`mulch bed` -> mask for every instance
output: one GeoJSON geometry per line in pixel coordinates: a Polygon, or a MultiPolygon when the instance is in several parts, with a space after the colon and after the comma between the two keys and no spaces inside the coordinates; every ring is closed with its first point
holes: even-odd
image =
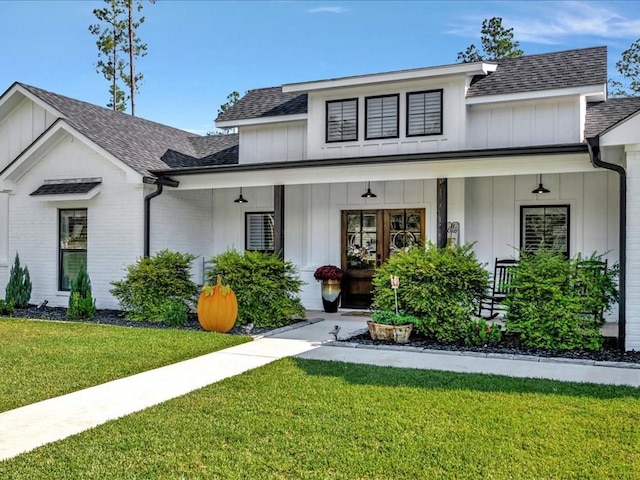
{"type": "MultiPolygon", "coordinates": [[[[447,351],[463,351],[485,353],[494,353],[512,355],[523,355],[543,357],[555,357],[572,359],[602,361],[640,363],[640,351],[631,351],[623,352],[615,348],[615,339],[605,338],[605,348],[601,351],[584,351],[540,349],[528,348],[517,345],[508,335],[504,336],[500,346],[483,346],[477,347],[460,344],[441,344],[420,334],[413,333],[409,342],[402,345],[425,349],[447,351]]],[[[393,342],[377,341],[372,340],[368,332],[345,339],[341,339],[342,341],[367,345],[397,345],[393,342]]]]}
{"type": "MultiPolygon", "coordinates": [[[[130,320],[125,318],[125,313],[119,310],[113,310],[105,309],[97,310],[92,320],[76,319],[71,319],[67,317],[67,309],[63,307],[48,307],[38,308],[34,305],[30,305],[28,308],[20,309],[16,309],[13,316],[17,318],[24,318],[45,320],[89,323],[132,327],[155,328],[176,328],[188,330],[203,330],[199,323],[196,314],[189,314],[187,322],[184,326],[176,327],[164,322],[157,322],[130,320]]],[[[244,328],[235,325],[227,334],[245,334],[244,328]]],[[[260,334],[272,330],[272,328],[254,328],[250,334],[260,334]]]]}

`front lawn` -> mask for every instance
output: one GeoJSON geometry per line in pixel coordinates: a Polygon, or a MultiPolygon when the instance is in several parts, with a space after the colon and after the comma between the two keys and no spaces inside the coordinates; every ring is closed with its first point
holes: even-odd
{"type": "Polygon", "coordinates": [[[64,323],[0,318],[0,408],[0,412],[95,385],[226,348],[247,341],[249,337],[223,335],[201,331],[190,331],[171,329],[130,328],[78,323],[64,323]]]}
{"type": "Polygon", "coordinates": [[[551,381],[390,368],[295,359],[284,359],[157,406],[1,463],[0,478],[7,479],[314,479],[454,479],[640,479],[640,389],[572,384],[551,381]]]}

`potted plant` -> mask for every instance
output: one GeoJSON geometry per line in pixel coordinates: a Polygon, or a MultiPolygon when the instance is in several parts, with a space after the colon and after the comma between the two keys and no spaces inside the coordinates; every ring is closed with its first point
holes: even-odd
{"type": "Polygon", "coordinates": [[[331,313],[337,312],[341,291],[341,282],[345,272],[339,267],[332,265],[325,265],[315,269],[314,278],[322,284],[321,289],[324,312],[331,313]]]}
{"type": "Polygon", "coordinates": [[[372,340],[377,340],[388,341],[398,343],[407,343],[414,325],[420,320],[417,317],[391,311],[377,311],[372,313],[372,320],[366,322],[372,340]]]}
{"type": "Polygon", "coordinates": [[[374,312],[371,321],[367,321],[368,330],[372,339],[377,340],[390,341],[398,343],[408,343],[414,324],[418,324],[419,320],[416,316],[402,314],[398,309],[398,297],[397,293],[400,283],[398,276],[391,275],[390,279],[391,287],[394,293],[395,305],[395,311],[385,310],[374,312]]]}

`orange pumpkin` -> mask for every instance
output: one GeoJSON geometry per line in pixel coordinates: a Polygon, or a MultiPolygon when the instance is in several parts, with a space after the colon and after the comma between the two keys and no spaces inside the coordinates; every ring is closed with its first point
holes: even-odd
{"type": "Polygon", "coordinates": [[[234,293],[229,286],[223,286],[221,276],[217,275],[217,285],[205,285],[198,299],[197,312],[199,322],[204,330],[225,333],[229,331],[234,325],[236,321],[238,310],[237,299],[234,293]]]}

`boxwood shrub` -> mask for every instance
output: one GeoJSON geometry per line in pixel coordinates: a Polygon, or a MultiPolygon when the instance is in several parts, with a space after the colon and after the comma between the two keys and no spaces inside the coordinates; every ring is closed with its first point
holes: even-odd
{"type": "Polygon", "coordinates": [[[477,259],[472,249],[473,245],[454,246],[441,249],[429,242],[425,247],[421,246],[394,255],[378,268],[373,281],[374,289],[373,307],[378,310],[395,311],[395,301],[390,282],[390,276],[399,276],[398,300],[399,308],[404,314],[414,316],[419,319],[415,327],[425,335],[444,343],[459,342],[465,339],[470,323],[478,311],[480,299],[485,293],[489,283],[489,274],[477,259]]]}
{"type": "Polygon", "coordinates": [[[300,300],[297,296],[304,284],[299,278],[293,263],[281,259],[273,254],[254,251],[248,251],[241,253],[235,250],[230,250],[209,259],[213,267],[206,274],[208,284],[215,284],[217,275],[221,275],[224,283],[232,288],[238,300],[238,325],[245,325],[252,323],[257,327],[277,327],[289,324],[293,318],[304,318],[305,310],[300,300]]]}
{"type": "Polygon", "coordinates": [[[122,309],[126,311],[127,318],[135,320],[166,321],[177,308],[176,303],[180,303],[185,311],[198,293],[198,288],[191,278],[190,271],[191,263],[197,256],[188,253],[172,252],[165,249],[150,257],[140,257],[135,264],[127,266],[127,275],[123,280],[111,282],[114,287],[111,292],[119,301],[122,309]]]}
{"type": "Polygon", "coordinates": [[[582,349],[597,350],[602,348],[603,341],[600,329],[604,321],[600,313],[609,310],[618,298],[616,279],[619,270],[616,264],[603,273],[584,267],[585,261],[591,264],[601,260],[601,256],[594,254],[586,259],[580,256],[567,260],[560,254],[547,251],[541,251],[534,254],[521,253],[520,259],[511,284],[512,288],[505,301],[508,309],[505,319],[506,330],[517,337],[518,342],[527,347],[559,349],[582,349]]]}

